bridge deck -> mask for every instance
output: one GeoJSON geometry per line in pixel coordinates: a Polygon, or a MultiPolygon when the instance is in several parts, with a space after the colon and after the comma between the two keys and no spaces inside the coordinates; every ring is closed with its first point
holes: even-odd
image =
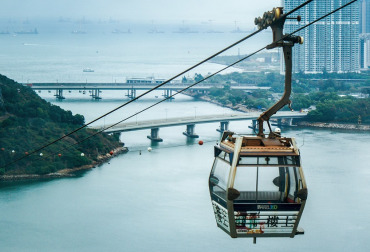
{"type": "MultiPolygon", "coordinates": [[[[132,122],[122,123],[105,130],[105,132],[110,133],[131,131],[147,129],[168,127],[184,125],[195,124],[210,123],[228,121],[253,120],[257,119],[261,113],[257,112],[254,112],[252,113],[241,114],[223,115],[213,115],[185,117],[177,118],[173,118],[132,122]]],[[[293,112],[287,111],[288,112],[283,111],[276,114],[271,119],[297,118],[304,118],[308,113],[293,112]]],[[[95,126],[93,128],[101,130],[103,126],[95,126]]],[[[105,128],[109,127],[111,125],[105,125],[105,128]]]]}
{"type": "MultiPolygon", "coordinates": [[[[148,90],[158,86],[153,84],[138,84],[116,83],[33,83],[31,84],[24,84],[30,87],[35,90],[97,90],[127,90],[131,89],[142,90],[148,90]]],[[[157,90],[180,90],[185,88],[190,84],[166,84],[161,87],[157,90]]],[[[270,87],[261,87],[250,85],[244,85],[235,85],[231,86],[231,89],[247,90],[266,89],[270,89],[270,87]]],[[[207,90],[213,87],[217,87],[221,88],[224,86],[221,84],[212,83],[214,84],[209,84],[197,85],[191,88],[195,90],[207,90]]]]}

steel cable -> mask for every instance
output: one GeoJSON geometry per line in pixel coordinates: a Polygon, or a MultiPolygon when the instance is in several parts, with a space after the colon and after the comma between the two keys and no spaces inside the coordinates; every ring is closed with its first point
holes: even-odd
{"type": "MultiPolygon", "coordinates": [[[[4,165],[0,168],[4,168],[21,160],[44,149],[53,144],[71,135],[95,122],[110,114],[131,103],[132,102],[137,100],[151,92],[168,83],[178,77],[195,68],[213,58],[233,47],[238,44],[250,38],[259,33],[263,29],[260,29],[227,47],[214,54],[202,61],[171,78],[151,89],[147,91],[135,98],[123,104],[82,126],[49,143],[32,151],[25,155],[4,165]]],[[[103,129],[98,131],[82,140],[68,146],[68,147],[76,145],[83,142],[92,137],[105,131],[155,106],[167,100],[172,98],[176,95],[181,93],[194,86],[204,81],[229,68],[239,63],[263,50],[267,48],[266,46],[248,55],[221,69],[199,81],[192,84],[176,93],[169,96],[164,99],[145,108],[122,120],[103,129]]],[[[286,35],[282,38],[276,42],[281,41],[287,37],[292,35],[300,31],[330,15],[351,4],[358,0],[352,0],[352,1],[334,10],[310,23],[298,29],[291,33],[286,35]]],[[[283,15],[287,16],[289,15],[313,1],[314,0],[309,0],[283,15]]],[[[67,149],[66,147],[61,150],[67,149]]],[[[50,154],[49,156],[54,154],[50,154]]]]}

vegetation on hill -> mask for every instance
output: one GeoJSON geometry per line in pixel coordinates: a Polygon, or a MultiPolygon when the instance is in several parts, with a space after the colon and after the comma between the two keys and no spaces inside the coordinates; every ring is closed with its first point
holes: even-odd
{"type": "Polygon", "coordinates": [[[83,129],[72,135],[42,150],[42,154],[38,153],[27,157],[10,165],[7,164],[44,145],[68,133],[84,124],[84,118],[81,114],[73,115],[71,111],[66,111],[40,98],[31,88],[23,86],[16,82],[4,76],[0,75],[0,175],[7,174],[46,174],[67,168],[74,168],[91,164],[96,161],[99,155],[108,153],[111,150],[120,146],[118,137],[105,134],[99,134],[86,140],[81,143],[75,144],[96,132],[90,129],[83,129]]]}
{"type": "Polygon", "coordinates": [[[362,123],[370,123],[370,98],[365,98],[361,99],[355,98],[351,96],[346,96],[340,97],[337,93],[333,92],[317,92],[306,95],[294,95],[292,99],[293,102],[292,107],[298,109],[303,108],[307,108],[312,105],[316,105],[316,109],[309,112],[307,120],[314,122],[332,122],[353,123],[357,123],[360,116],[362,123]]]}
{"type": "MultiPolygon", "coordinates": [[[[368,94],[370,90],[370,73],[348,73],[340,74],[323,72],[324,74],[307,75],[300,73],[293,75],[292,90],[291,101],[292,99],[292,108],[297,111],[308,108],[313,105],[317,108],[309,112],[307,120],[314,122],[330,122],[357,123],[360,116],[362,123],[370,123],[370,98],[354,98],[350,93],[360,93],[364,95],[368,94]]],[[[215,76],[205,81],[212,83],[220,83],[224,86],[211,88],[207,96],[212,100],[216,101],[222,105],[229,106],[243,105],[248,109],[256,109],[263,110],[270,107],[281,97],[284,90],[284,76],[274,72],[264,73],[245,73],[234,73],[215,76]],[[257,86],[271,88],[264,90],[262,89],[246,93],[239,90],[231,89],[230,85],[251,84],[257,86]]],[[[203,94],[193,94],[196,97],[203,94]]]]}

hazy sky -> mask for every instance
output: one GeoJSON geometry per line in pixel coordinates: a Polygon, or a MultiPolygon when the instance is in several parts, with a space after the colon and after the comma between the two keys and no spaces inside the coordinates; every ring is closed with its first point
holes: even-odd
{"type": "Polygon", "coordinates": [[[126,20],[140,20],[144,21],[151,20],[161,21],[170,20],[192,20],[196,21],[211,20],[224,23],[239,20],[250,22],[254,17],[262,15],[264,11],[270,10],[274,7],[280,5],[281,0],[177,0],[1,0],[0,17],[5,18],[30,18],[28,19],[47,17],[64,17],[79,18],[84,17],[89,19],[110,18],[126,20]]]}

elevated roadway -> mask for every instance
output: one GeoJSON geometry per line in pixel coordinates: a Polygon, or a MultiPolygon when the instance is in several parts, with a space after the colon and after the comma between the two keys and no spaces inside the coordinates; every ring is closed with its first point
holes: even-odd
{"type": "MultiPolygon", "coordinates": [[[[136,97],[136,90],[149,90],[156,87],[159,84],[138,84],[116,83],[33,83],[31,84],[22,84],[30,87],[34,90],[39,90],[37,91],[46,90],[54,90],[56,98],[61,99],[65,99],[64,91],[78,90],[84,92],[88,91],[94,99],[100,99],[102,98],[100,94],[102,90],[122,90],[127,91],[126,96],[132,99],[136,97]]],[[[156,89],[164,91],[163,96],[168,97],[173,94],[171,92],[176,92],[185,88],[191,84],[173,84],[169,83],[156,89]]],[[[188,89],[198,92],[206,92],[213,87],[223,88],[224,85],[216,83],[208,83],[204,84],[200,84],[188,89]]],[[[233,89],[245,91],[252,91],[260,89],[268,89],[271,87],[262,87],[244,84],[238,85],[231,85],[230,88],[233,89]]]]}
{"type": "MultiPolygon", "coordinates": [[[[254,112],[252,113],[241,114],[221,115],[210,115],[200,116],[184,117],[161,119],[122,123],[114,126],[104,131],[110,133],[116,133],[140,130],[151,129],[151,135],[147,137],[154,141],[162,141],[158,134],[159,128],[170,127],[177,126],[186,125],[186,130],[183,134],[189,137],[196,138],[199,136],[195,134],[194,129],[196,124],[213,123],[220,122],[220,128],[216,130],[222,131],[227,130],[229,122],[232,121],[253,120],[253,128],[256,124],[256,120],[261,113],[259,112],[254,112]]],[[[307,113],[284,111],[276,114],[271,118],[276,119],[278,123],[281,123],[281,119],[285,119],[291,126],[293,119],[301,119],[305,117],[307,113]]],[[[103,126],[95,126],[94,128],[99,130],[103,129],[103,126]]],[[[111,126],[109,125],[105,125],[105,129],[111,126]]]]}

